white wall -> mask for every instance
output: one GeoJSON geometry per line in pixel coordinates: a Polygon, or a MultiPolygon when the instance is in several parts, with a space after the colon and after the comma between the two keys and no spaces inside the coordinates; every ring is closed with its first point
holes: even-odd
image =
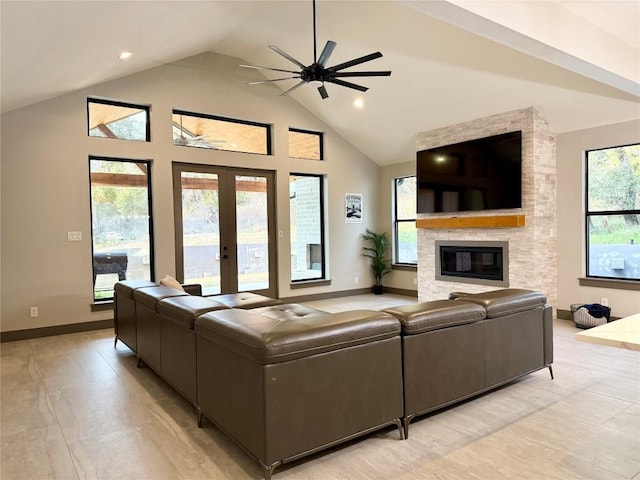
{"type": "MultiPolygon", "coordinates": [[[[378,194],[379,200],[377,229],[388,233],[390,238],[393,238],[393,213],[392,209],[393,183],[394,179],[406,176],[415,175],[416,171],[415,164],[415,157],[408,161],[380,167],[378,187],[378,194]]],[[[402,269],[395,269],[384,277],[383,282],[385,286],[417,293],[417,269],[412,270],[402,269]]]]}
{"type": "Polygon", "coordinates": [[[571,303],[599,303],[602,297],[608,298],[614,316],[621,317],[640,312],[640,291],[580,286],[578,279],[585,276],[584,182],[585,170],[584,156],[586,150],[610,147],[640,142],[640,119],[617,124],[557,135],[558,220],[558,308],[569,310],[571,303]]]}
{"type": "Polygon", "coordinates": [[[2,332],[99,320],[111,318],[112,312],[91,312],[92,293],[88,156],[93,155],[152,160],[152,183],[157,277],[175,273],[171,162],[175,161],[276,170],[277,191],[277,227],[285,233],[278,241],[279,297],[349,290],[369,286],[369,267],[362,256],[359,235],[367,228],[375,228],[377,203],[378,166],[289,97],[279,97],[281,91],[272,85],[246,86],[247,82],[255,79],[255,72],[238,67],[239,59],[207,53],[10,112],[2,115],[1,176],[2,281],[1,328],[2,332]],[[328,269],[332,285],[292,290],[290,286],[289,205],[288,177],[290,172],[327,174],[328,184],[328,224],[326,240],[330,251],[328,269]],[[174,108],[272,124],[274,156],[267,156],[177,147],[172,145],[171,112],[174,108]],[[86,96],[94,96],[151,105],[151,143],[87,137],[86,96]],[[325,162],[291,159],[288,155],[288,130],[289,126],[325,132],[325,162]],[[362,224],[346,224],[344,220],[344,195],[347,191],[364,194],[364,215],[362,224]],[[67,231],[82,231],[82,242],[67,242],[67,231]],[[29,306],[39,306],[40,317],[29,318],[29,306]],[[366,280],[354,285],[354,275],[366,280]]]}

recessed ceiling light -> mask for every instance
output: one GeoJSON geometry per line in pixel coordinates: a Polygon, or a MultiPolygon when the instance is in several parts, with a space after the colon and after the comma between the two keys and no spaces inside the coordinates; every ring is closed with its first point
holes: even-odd
{"type": "Polygon", "coordinates": [[[132,53],[127,51],[124,51],[120,53],[118,57],[121,60],[125,60],[129,59],[132,55],[132,53]]]}
{"type": "Polygon", "coordinates": [[[364,106],[364,101],[360,98],[356,98],[358,99],[354,100],[353,105],[355,108],[362,109],[364,106]]]}

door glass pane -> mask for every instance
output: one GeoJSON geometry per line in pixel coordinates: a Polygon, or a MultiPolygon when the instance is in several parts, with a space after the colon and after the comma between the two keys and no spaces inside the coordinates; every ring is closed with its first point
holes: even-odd
{"type": "Polygon", "coordinates": [[[93,278],[94,300],[107,300],[113,298],[113,286],[117,281],[138,279],[152,280],[152,258],[149,199],[149,162],[142,162],[100,159],[90,159],[91,211],[92,222],[93,278]]]}
{"type": "Polygon", "coordinates": [[[236,175],[235,180],[236,202],[237,242],[238,285],[238,291],[244,291],[257,290],[269,288],[269,253],[267,191],[267,181],[265,177],[242,176],[236,175]]]}
{"type": "Polygon", "coordinates": [[[181,172],[182,199],[184,278],[184,283],[198,283],[202,285],[203,294],[217,294],[221,292],[220,273],[220,245],[218,175],[214,174],[191,172],[181,172]]]}

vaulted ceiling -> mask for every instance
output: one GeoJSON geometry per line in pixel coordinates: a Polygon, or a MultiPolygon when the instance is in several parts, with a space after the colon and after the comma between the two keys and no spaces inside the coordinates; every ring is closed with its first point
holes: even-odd
{"type": "MultiPolygon", "coordinates": [[[[290,95],[380,165],[413,159],[415,133],[519,108],[534,106],[558,133],[640,118],[640,3],[636,1],[375,1],[317,0],[318,50],[328,39],[338,42],[329,65],[337,64],[379,50],[385,56],[352,70],[392,70],[392,76],[353,80],[371,88],[365,93],[327,84],[329,99],[322,100],[315,89],[307,84],[290,95]],[[363,109],[355,109],[352,102],[359,97],[364,101],[363,109]]],[[[1,104],[4,112],[206,51],[237,57],[247,63],[295,70],[295,66],[267,47],[274,44],[307,65],[313,62],[311,1],[19,1],[3,0],[0,4],[1,36],[1,104]],[[117,55],[125,49],[134,53],[128,61],[118,60],[117,55]]],[[[276,72],[255,71],[256,80],[283,76],[276,72]]],[[[246,86],[277,94],[271,85],[246,86]]],[[[293,80],[275,84],[284,91],[295,84],[293,80]]]]}

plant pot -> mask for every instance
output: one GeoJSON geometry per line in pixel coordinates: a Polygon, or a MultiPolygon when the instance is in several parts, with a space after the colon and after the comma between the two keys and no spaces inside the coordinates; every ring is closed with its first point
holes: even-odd
{"type": "Polygon", "coordinates": [[[373,293],[377,295],[382,295],[384,290],[384,289],[383,285],[374,285],[373,288],[373,293]]]}

